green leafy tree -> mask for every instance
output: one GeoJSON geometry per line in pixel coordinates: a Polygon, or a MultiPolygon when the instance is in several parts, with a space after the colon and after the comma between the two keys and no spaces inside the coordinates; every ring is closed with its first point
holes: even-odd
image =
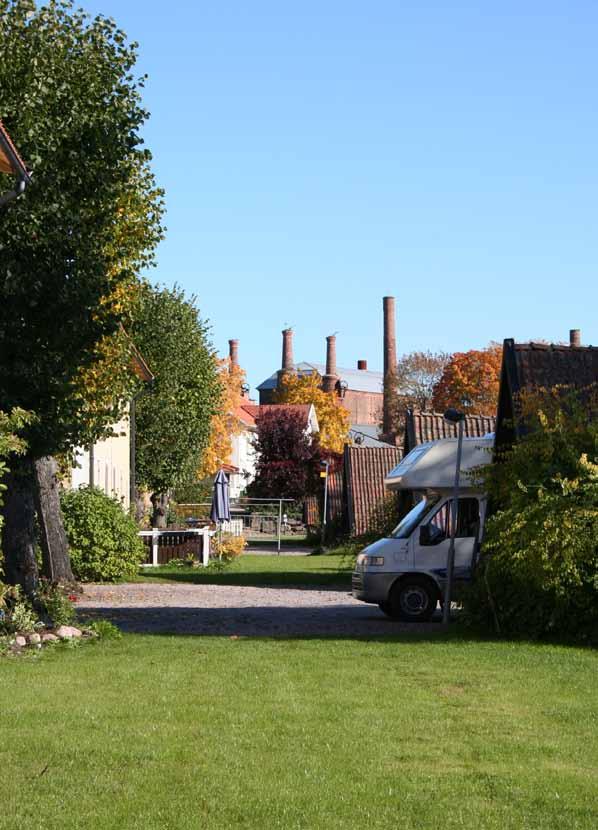
{"type": "Polygon", "coordinates": [[[493,510],[486,527],[483,554],[472,589],[465,601],[468,619],[504,634],[530,637],[559,636],[598,643],[598,422],[588,416],[588,408],[570,394],[534,393],[521,402],[528,432],[484,471],[485,485],[493,510]]]}
{"type": "MultiPolygon", "coordinates": [[[[34,175],[26,194],[0,213],[0,404],[7,411],[20,407],[37,414],[23,434],[29,449],[8,478],[3,545],[8,579],[14,582],[37,579],[32,558],[35,502],[43,524],[60,521],[55,486],[45,488],[55,496],[51,505],[40,501],[38,482],[54,472],[50,462],[39,468],[38,462],[100,437],[120,412],[125,394],[120,382],[126,371],[126,358],[120,358],[121,373],[110,373],[111,388],[86,383],[85,374],[128,318],[127,291],[135,285],[137,272],[152,263],[153,251],[161,236],[162,197],[150,171],[150,155],[138,135],[147,115],[140,98],[144,80],[134,77],[136,49],[112,20],[99,16],[92,19],[68,2],[51,2],[39,8],[33,0],[0,0],[0,112],[34,175]],[[100,395],[103,405],[94,405],[95,394],[100,395]]],[[[41,536],[45,573],[62,579],[71,575],[65,544],[48,548],[49,533],[41,536]]]]}
{"type": "Polygon", "coordinates": [[[202,455],[209,443],[213,417],[220,407],[221,393],[216,356],[208,340],[208,328],[199,315],[194,298],[187,298],[179,288],[160,289],[145,285],[141,293],[140,310],[132,331],[135,343],[147,361],[155,377],[152,388],[138,398],[136,405],[136,473],[138,485],[150,492],[153,506],[152,525],[159,527],[165,526],[171,490],[180,484],[188,483],[200,467],[202,455]]]}

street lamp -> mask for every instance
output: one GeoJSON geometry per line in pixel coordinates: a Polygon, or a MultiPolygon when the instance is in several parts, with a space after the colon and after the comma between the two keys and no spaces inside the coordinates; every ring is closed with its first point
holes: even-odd
{"type": "Polygon", "coordinates": [[[321,469],[320,476],[324,478],[324,500],[323,511],[322,534],[321,546],[324,547],[325,543],[327,516],[327,501],[328,479],[328,474],[330,462],[327,458],[326,460],[321,460],[320,465],[321,469]]]}
{"type": "Polygon", "coordinates": [[[444,417],[447,422],[458,425],[458,435],[456,464],[453,497],[451,507],[451,528],[449,548],[447,556],[447,562],[444,599],[443,614],[443,624],[448,627],[450,620],[450,612],[454,567],[456,530],[458,517],[458,504],[463,435],[463,429],[465,414],[454,408],[450,408],[444,413],[444,417]]]}

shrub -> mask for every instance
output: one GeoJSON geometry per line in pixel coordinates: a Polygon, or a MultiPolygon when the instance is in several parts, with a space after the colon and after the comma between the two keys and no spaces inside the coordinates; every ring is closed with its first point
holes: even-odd
{"type": "Polygon", "coordinates": [[[471,589],[465,599],[466,621],[497,630],[501,634],[539,638],[549,636],[598,643],[598,424],[573,400],[562,400],[554,407],[548,399],[541,410],[538,402],[535,416],[526,418],[531,429],[517,444],[485,472],[486,487],[495,510],[487,522],[482,558],[471,589]]]}
{"type": "Polygon", "coordinates": [[[65,526],[69,542],[72,568],[76,578],[82,581],[112,581],[134,576],[145,557],[144,545],[138,535],[137,527],[133,519],[124,512],[119,502],[96,488],[85,487],[80,489],[63,492],[61,500],[65,526]]]}
{"type": "Polygon", "coordinates": [[[23,595],[21,588],[17,586],[10,586],[0,582],[0,631],[7,634],[19,632],[30,633],[34,631],[38,621],[37,616],[30,604],[23,595]]]}
{"type": "Polygon", "coordinates": [[[212,549],[212,556],[217,557],[222,561],[230,562],[242,554],[247,542],[243,536],[235,536],[229,533],[217,534],[212,539],[211,547],[212,549]]]}
{"type": "Polygon", "coordinates": [[[73,605],[72,594],[69,593],[68,589],[58,584],[53,584],[46,580],[41,580],[39,590],[36,598],[39,604],[51,620],[54,626],[67,625],[71,625],[75,617],[75,610],[73,605]]]}

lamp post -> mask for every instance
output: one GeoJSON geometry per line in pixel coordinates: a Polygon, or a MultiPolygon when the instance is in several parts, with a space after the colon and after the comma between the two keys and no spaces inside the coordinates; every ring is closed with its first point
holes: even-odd
{"type": "Polygon", "coordinates": [[[450,541],[448,550],[443,611],[443,624],[448,627],[450,620],[450,611],[453,579],[455,551],[455,540],[458,516],[458,504],[463,434],[463,428],[465,417],[464,413],[452,408],[444,412],[444,417],[449,423],[458,424],[458,435],[456,464],[453,495],[451,507],[451,526],[450,541]]]}
{"type": "Polygon", "coordinates": [[[321,542],[323,548],[324,547],[326,534],[327,514],[327,498],[328,480],[329,460],[327,459],[320,462],[320,465],[323,470],[320,474],[324,479],[324,500],[323,511],[322,534],[322,538],[321,542]]]}

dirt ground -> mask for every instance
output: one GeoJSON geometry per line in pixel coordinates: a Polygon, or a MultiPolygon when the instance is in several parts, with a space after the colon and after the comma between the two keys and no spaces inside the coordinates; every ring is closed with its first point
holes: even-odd
{"type": "Polygon", "coordinates": [[[88,585],[77,606],[82,619],[104,618],[114,622],[122,631],[139,633],[282,637],[293,636],[391,636],[401,633],[436,633],[440,631],[439,615],[430,624],[406,624],[390,620],[375,606],[357,601],[346,591],[300,587],[256,587],[157,583],[156,584],[88,585]]]}

